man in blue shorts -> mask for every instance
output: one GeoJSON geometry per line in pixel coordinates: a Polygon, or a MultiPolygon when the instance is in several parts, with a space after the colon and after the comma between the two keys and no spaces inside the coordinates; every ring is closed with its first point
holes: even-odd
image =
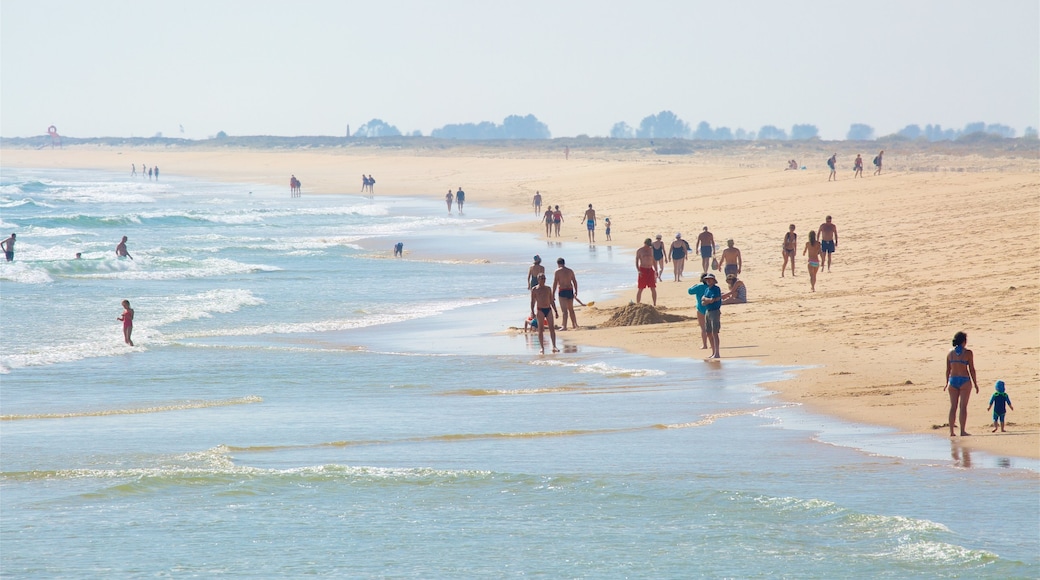
{"type": "Polygon", "coordinates": [[[589,240],[590,244],[595,242],[596,213],[591,204],[589,204],[584,216],[587,226],[589,240]]]}
{"type": "Polygon", "coordinates": [[[827,271],[830,272],[832,254],[835,252],[838,241],[838,237],[836,225],[832,223],[832,216],[828,215],[825,219],[825,223],[821,224],[817,232],[817,236],[821,244],[821,251],[826,257],[826,263],[827,271]]]}

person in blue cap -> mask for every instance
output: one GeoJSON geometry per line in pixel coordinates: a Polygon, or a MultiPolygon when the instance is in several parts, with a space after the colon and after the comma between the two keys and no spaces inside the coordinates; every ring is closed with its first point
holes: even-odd
{"type": "Polygon", "coordinates": [[[993,427],[992,432],[996,432],[999,424],[1000,431],[1005,433],[1005,415],[1006,411],[1005,407],[1014,410],[1009,397],[1005,391],[1005,385],[1004,381],[998,380],[995,384],[995,391],[991,397],[987,411],[992,409],[993,413],[993,427]]]}

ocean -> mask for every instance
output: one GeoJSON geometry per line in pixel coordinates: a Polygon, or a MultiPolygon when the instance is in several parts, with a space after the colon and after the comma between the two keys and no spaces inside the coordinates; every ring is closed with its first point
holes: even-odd
{"type": "Polygon", "coordinates": [[[707,365],[694,344],[672,349],[675,358],[648,358],[610,349],[576,346],[561,332],[563,353],[540,357],[536,336],[519,332],[530,308],[525,275],[534,253],[550,264],[560,255],[576,270],[584,302],[634,292],[633,253],[627,249],[552,242],[533,236],[492,232],[488,226],[528,218],[481,206],[479,191],[469,192],[465,215],[447,215],[438,184],[411,197],[289,194],[287,187],[216,183],[178,176],[170,166],[159,181],[95,171],[3,169],[0,175],[0,233],[18,232],[15,260],[0,266],[0,574],[12,578],[256,577],[447,578],[472,577],[611,578],[768,577],[817,578],[909,577],[1040,578],[1040,492],[1037,461],[972,453],[940,436],[912,436],[815,415],[773,396],[762,383],[795,378],[794,370],[733,360],[707,365]],[[124,298],[135,308],[134,348],[123,343],[119,317],[124,298]],[[132,259],[118,259],[113,248],[125,234],[132,259]],[[404,243],[404,257],[392,257],[396,242],[404,243]]]}

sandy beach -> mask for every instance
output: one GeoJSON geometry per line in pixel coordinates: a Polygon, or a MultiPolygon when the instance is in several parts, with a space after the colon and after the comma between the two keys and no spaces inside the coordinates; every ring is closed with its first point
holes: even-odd
{"type": "MultiPolygon", "coordinates": [[[[980,392],[971,396],[968,427],[973,436],[956,438],[960,445],[993,454],[1040,458],[1040,169],[1035,143],[1016,152],[996,151],[992,145],[887,147],[883,175],[871,176],[875,144],[847,142],[780,146],[737,144],[667,156],[650,148],[616,149],[570,144],[570,156],[543,146],[283,149],[279,150],[73,146],[62,149],[2,149],[0,163],[4,167],[79,168],[130,172],[130,163],[160,166],[163,176],[187,175],[230,182],[284,184],[288,197],[291,173],[301,179],[303,195],[360,192],[362,172],[376,177],[375,195],[430,196],[431,213],[444,211],[443,193],[463,187],[468,203],[495,206],[515,212],[517,221],[501,224],[499,229],[545,236],[530,204],[535,191],[563,211],[562,241],[581,242],[587,239],[581,216],[588,204],[613,223],[612,242],[606,242],[600,223],[596,243],[635,252],[645,238],[661,233],[667,242],[678,232],[692,241],[705,224],[722,246],[729,237],[742,252],[749,303],[722,307],[721,359],[753,359],[767,364],[805,366],[794,380],[768,385],[783,398],[840,418],[945,437],[949,396],[943,391],[944,359],[954,332],[965,331],[975,356],[980,392]],[[811,292],[801,247],[827,214],[833,216],[840,238],[831,271],[821,271],[815,292],[811,292]],[[986,406],[996,380],[1004,380],[1015,409],[1008,412],[1008,432],[992,434],[986,406]],[[781,241],[791,223],[799,234],[796,276],[781,277],[781,241]],[[838,154],[838,182],[828,182],[825,159],[838,154]],[[858,152],[865,160],[864,178],[853,179],[852,160],[858,152]],[[806,170],[783,171],[792,157],[806,170]]],[[[580,329],[563,333],[563,339],[581,344],[611,346],[647,355],[703,357],[697,326],[688,322],[618,327],[596,327],[635,297],[636,272],[633,257],[632,292],[578,311],[580,329]]],[[[658,306],[667,314],[695,315],[693,300],[687,293],[700,267],[687,267],[683,283],[671,282],[670,264],[659,289],[658,306]]],[[[596,281],[579,278],[581,289],[596,289],[596,281]]]]}

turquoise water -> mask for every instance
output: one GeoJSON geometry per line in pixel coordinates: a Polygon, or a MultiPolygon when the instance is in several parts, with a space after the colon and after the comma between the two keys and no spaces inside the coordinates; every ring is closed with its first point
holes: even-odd
{"type": "Polygon", "coordinates": [[[1036,462],[968,453],[941,437],[912,437],[819,417],[773,398],[757,384],[789,376],[791,370],[728,360],[713,366],[691,358],[655,359],[568,344],[559,356],[537,356],[537,339],[508,329],[522,325],[529,305],[523,281],[532,254],[564,256],[577,272],[585,302],[632,289],[631,252],[485,231],[487,226],[518,218],[479,205],[479,191],[470,192],[465,216],[446,216],[438,194],[389,199],[342,195],[290,197],[280,189],[164,177],[160,184],[101,172],[2,170],[0,232],[18,232],[16,262],[0,265],[0,313],[5,351],[0,358],[0,567],[5,577],[102,578],[151,576],[534,577],[955,577],[1040,577],[1040,505],[1036,462]],[[136,310],[133,349],[123,344],[118,317],[124,297],[136,310]],[[134,260],[117,260],[112,249],[124,234],[134,260]],[[405,258],[392,259],[391,247],[404,241],[405,258]]]}

